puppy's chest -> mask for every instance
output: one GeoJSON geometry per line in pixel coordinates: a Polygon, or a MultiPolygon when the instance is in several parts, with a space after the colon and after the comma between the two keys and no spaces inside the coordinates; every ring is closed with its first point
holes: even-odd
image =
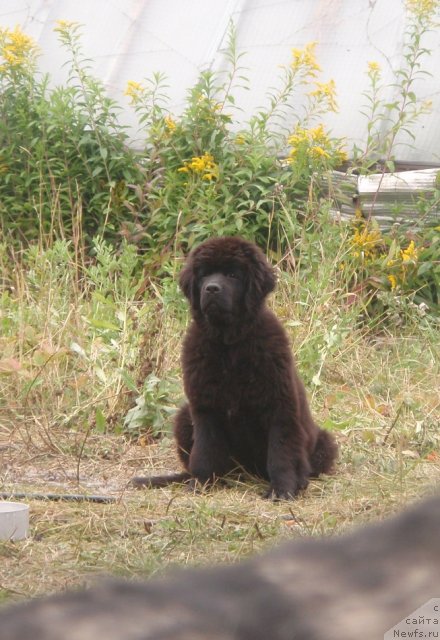
{"type": "Polygon", "coordinates": [[[230,417],[237,414],[250,401],[255,405],[254,393],[258,385],[259,371],[254,359],[244,350],[226,350],[222,352],[210,354],[208,366],[208,371],[216,373],[211,378],[210,386],[213,400],[227,410],[230,417]]]}
{"type": "Polygon", "coordinates": [[[250,368],[246,358],[239,358],[232,356],[224,356],[219,359],[217,372],[218,376],[217,382],[219,387],[226,392],[230,391],[232,393],[236,393],[238,388],[242,386],[246,387],[250,377],[252,377],[253,372],[250,368]]]}

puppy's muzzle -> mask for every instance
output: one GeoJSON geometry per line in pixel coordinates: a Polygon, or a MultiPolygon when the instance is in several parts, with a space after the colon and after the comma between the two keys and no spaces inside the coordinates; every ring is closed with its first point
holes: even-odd
{"type": "Polygon", "coordinates": [[[220,278],[213,277],[203,284],[203,290],[202,288],[203,293],[209,296],[214,296],[220,294],[223,290],[223,284],[220,280],[220,278]]]}

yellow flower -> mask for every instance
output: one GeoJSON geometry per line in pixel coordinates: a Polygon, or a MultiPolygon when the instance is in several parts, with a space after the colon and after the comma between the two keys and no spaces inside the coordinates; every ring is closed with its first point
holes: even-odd
{"type": "Polygon", "coordinates": [[[379,72],[381,68],[379,64],[375,61],[372,61],[368,62],[368,71],[371,72],[379,72]]]}
{"type": "Polygon", "coordinates": [[[188,167],[197,173],[201,173],[214,167],[214,160],[212,154],[206,153],[202,156],[193,157],[188,167]]]}
{"type": "Polygon", "coordinates": [[[355,226],[353,236],[351,240],[351,243],[353,247],[352,256],[355,257],[371,258],[376,255],[379,248],[382,243],[382,238],[380,230],[377,228],[371,228],[371,225],[358,219],[354,222],[355,226]]]}
{"type": "Polygon", "coordinates": [[[199,157],[193,157],[191,161],[188,165],[190,169],[197,173],[201,173],[204,171],[206,164],[205,158],[201,156],[199,157]]]}
{"type": "Polygon", "coordinates": [[[68,31],[73,27],[79,26],[79,23],[72,21],[61,20],[57,20],[56,22],[56,26],[54,30],[58,32],[63,33],[68,31]]]}
{"type": "Polygon", "coordinates": [[[393,275],[388,275],[388,281],[389,281],[391,285],[391,289],[394,290],[397,286],[397,278],[393,275]]]}
{"type": "Polygon", "coordinates": [[[316,60],[315,48],[317,43],[315,42],[311,42],[305,45],[304,49],[294,48],[292,50],[292,55],[293,59],[291,63],[291,67],[294,72],[302,71],[306,77],[315,77],[317,72],[322,71],[316,60]]]}
{"type": "Polygon", "coordinates": [[[127,84],[126,90],[125,90],[124,94],[130,98],[132,103],[135,103],[139,101],[142,95],[144,89],[141,83],[129,80],[127,84]]]}
{"type": "Polygon", "coordinates": [[[415,246],[415,244],[413,240],[412,239],[409,245],[405,250],[401,250],[400,252],[401,258],[404,263],[407,262],[417,262],[418,256],[418,251],[415,246]]]}
{"type": "Polygon", "coordinates": [[[167,115],[166,117],[165,115],[164,121],[166,129],[171,133],[173,133],[175,130],[177,126],[175,122],[172,118],[171,116],[167,115]]]}
{"type": "Polygon", "coordinates": [[[338,163],[342,164],[348,161],[348,155],[343,149],[339,148],[335,152],[338,163]]]}
{"type": "Polygon", "coordinates": [[[322,124],[321,124],[316,127],[312,129],[309,130],[310,139],[316,143],[328,144],[327,143],[329,142],[329,138],[325,131],[324,132],[324,128],[322,124]]]}
{"type": "Polygon", "coordinates": [[[338,141],[332,140],[328,134],[326,133],[322,124],[313,128],[305,129],[297,125],[292,135],[287,139],[292,148],[289,154],[287,161],[292,163],[299,154],[300,151],[314,160],[324,160],[332,158],[338,163],[342,162],[346,159],[346,155],[339,145],[338,141]]]}
{"type": "Polygon", "coordinates": [[[321,144],[321,146],[325,146],[325,144],[328,140],[324,131],[322,124],[312,129],[305,129],[297,125],[294,132],[288,139],[288,143],[293,147],[297,147],[304,143],[312,143],[321,144]]]}
{"type": "Polygon", "coordinates": [[[309,95],[313,97],[316,97],[319,102],[323,102],[327,103],[328,109],[335,112],[337,111],[336,94],[336,88],[334,79],[329,81],[330,82],[324,83],[316,82],[316,89],[310,92],[309,95]]]}
{"type": "Polygon", "coordinates": [[[38,50],[37,45],[31,37],[27,35],[17,26],[14,31],[7,29],[0,29],[0,56],[4,59],[4,64],[0,66],[0,70],[5,71],[9,68],[18,69],[33,63],[38,50]]]}
{"type": "Polygon", "coordinates": [[[310,149],[310,155],[318,159],[321,158],[330,158],[330,156],[329,152],[323,149],[322,147],[318,146],[312,146],[310,149]]]}
{"type": "Polygon", "coordinates": [[[243,145],[246,143],[246,139],[244,135],[242,134],[237,134],[237,135],[235,138],[235,144],[239,145],[243,145]]]}
{"type": "Polygon", "coordinates": [[[430,112],[432,111],[433,103],[433,101],[429,99],[427,99],[422,102],[422,107],[424,111],[429,113],[430,112]]]}
{"type": "Polygon", "coordinates": [[[407,10],[414,14],[417,17],[430,17],[434,15],[438,7],[438,0],[406,0],[405,7],[406,5],[407,10]]]}
{"type": "Polygon", "coordinates": [[[178,172],[186,173],[191,172],[202,175],[202,179],[210,181],[211,180],[218,177],[218,166],[215,162],[213,157],[210,153],[206,153],[201,156],[192,157],[191,161],[185,162],[183,166],[178,169],[178,172]]]}
{"type": "Polygon", "coordinates": [[[288,141],[289,145],[290,145],[296,149],[301,143],[306,142],[307,142],[308,139],[305,133],[305,130],[301,130],[297,127],[297,133],[291,135],[288,139],[288,141]]]}

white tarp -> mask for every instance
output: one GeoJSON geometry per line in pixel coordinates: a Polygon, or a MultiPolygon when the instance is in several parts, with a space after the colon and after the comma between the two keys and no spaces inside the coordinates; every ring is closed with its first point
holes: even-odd
{"type": "MultiPolygon", "coordinates": [[[[0,26],[12,28],[18,24],[39,43],[42,51],[39,68],[50,73],[55,84],[65,80],[65,55],[53,30],[57,20],[77,21],[84,25],[82,41],[85,55],[90,59],[94,73],[104,81],[110,95],[124,106],[124,121],[132,125],[136,122],[123,94],[128,80],[141,81],[155,71],[164,72],[168,78],[171,112],[177,115],[182,110],[187,89],[194,84],[200,71],[208,67],[221,69],[225,67],[223,48],[230,18],[236,24],[239,50],[247,53],[244,62],[250,82],[250,90],[239,92],[237,103],[244,110],[236,116],[244,121],[266,102],[266,91],[276,84],[281,65],[290,63],[292,47],[300,48],[312,41],[317,41],[316,53],[323,71],[321,81],[335,79],[338,95],[339,113],[325,116],[324,121],[336,136],[359,142],[366,134],[366,122],[360,111],[365,100],[361,93],[367,89],[366,69],[368,61],[376,61],[381,65],[385,84],[395,82],[391,69],[401,66],[406,19],[403,0],[0,0],[0,26]]],[[[426,44],[433,54],[425,60],[424,68],[433,74],[413,87],[418,97],[433,100],[433,113],[421,119],[413,129],[417,139],[413,146],[400,146],[398,160],[438,164],[440,159],[440,98],[438,70],[440,66],[440,29],[428,36],[426,44]]],[[[392,102],[397,89],[389,87],[387,99],[392,102]]]]}

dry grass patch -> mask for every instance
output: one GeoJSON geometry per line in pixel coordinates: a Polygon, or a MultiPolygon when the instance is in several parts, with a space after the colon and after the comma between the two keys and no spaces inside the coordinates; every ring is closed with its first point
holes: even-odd
{"type": "MultiPolygon", "coordinates": [[[[130,477],[140,471],[176,470],[178,464],[171,441],[167,439],[142,447],[128,442],[121,436],[90,435],[80,461],[77,456],[79,433],[52,433],[60,451],[51,450],[35,436],[30,447],[19,436],[19,429],[11,435],[2,432],[1,457],[3,490],[12,491],[101,494],[115,497],[117,502],[110,504],[29,501],[31,510],[31,536],[27,541],[0,544],[2,570],[1,589],[4,598],[32,596],[90,583],[96,575],[110,573],[145,577],[163,571],[171,565],[191,565],[231,562],[286,539],[302,536],[338,533],[356,524],[379,518],[429,490],[437,483],[440,466],[436,449],[424,455],[423,440],[418,443],[411,435],[411,418],[401,415],[402,422],[389,431],[394,415],[387,418],[368,409],[369,399],[365,400],[365,416],[359,413],[359,389],[354,387],[332,409],[332,416],[339,415],[343,421],[352,407],[358,406],[358,414],[350,417],[357,426],[343,428],[339,434],[341,458],[336,475],[312,482],[307,492],[294,502],[274,504],[260,498],[263,487],[251,479],[245,482],[228,481],[228,487],[217,487],[201,495],[193,495],[180,485],[160,490],[135,491],[126,485],[130,477]]],[[[322,419],[330,409],[323,407],[320,412],[322,419]]]]}

